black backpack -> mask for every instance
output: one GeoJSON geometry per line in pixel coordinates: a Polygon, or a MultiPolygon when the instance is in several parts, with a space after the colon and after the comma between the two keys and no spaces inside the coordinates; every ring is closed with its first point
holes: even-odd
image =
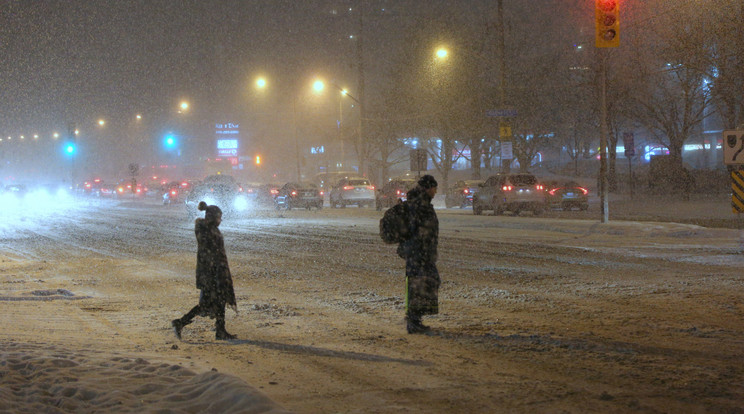
{"type": "Polygon", "coordinates": [[[386,211],[380,220],[379,229],[381,239],[387,244],[394,244],[403,242],[410,239],[409,218],[409,206],[408,201],[397,203],[386,211]]]}

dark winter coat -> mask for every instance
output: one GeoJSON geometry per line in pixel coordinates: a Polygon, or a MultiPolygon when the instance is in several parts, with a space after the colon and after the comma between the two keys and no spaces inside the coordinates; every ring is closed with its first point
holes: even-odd
{"type": "Polygon", "coordinates": [[[198,218],[195,222],[195,232],[198,246],[196,272],[196,287],[201,290],[199,306],[204,310],[203,316],[215,317],[220,314],[224,315],[225,305],[236,306],[236,302],[231,274],[229,268],[222,234],[214,221],[206,219],[198,218]]]}
{"type": "Polygon", "coordinates": [[[409,229],[412,237],[400,246],[400,250],[406,261],[407,293],[406,302],[407,312],[412,315],[438,314],[438,289],[441,283],[436,265],[438,242],[438,219],[432,203],[432,199],[422,187],[416,187],[407,193],[409,220],[409,229]]]}

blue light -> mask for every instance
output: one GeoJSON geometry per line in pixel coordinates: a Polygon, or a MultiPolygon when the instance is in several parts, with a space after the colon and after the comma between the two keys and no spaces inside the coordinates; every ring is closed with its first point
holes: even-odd
{"type": "Polygon", "coordinates": [[[175,148],[177,143],[177,139],[175,135],[171,133],[170,133],[165,136],[164,140],[164,144],[166,148],[170,149],[175,148]]]}
{"type": "Polygon", "coordinates": [[[74,143],[66,143],[63,149],[64,153],[70,156],[74,155],[74,154],[76,151],[76,147],[74,143]]]}

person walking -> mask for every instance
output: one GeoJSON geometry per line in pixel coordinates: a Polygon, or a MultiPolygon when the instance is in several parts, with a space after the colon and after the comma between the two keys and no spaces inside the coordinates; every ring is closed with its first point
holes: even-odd
{"type": "Polygon", "coordinates": [[[432,201],[437,191],[437,182],[432,175],[424,175],[419,180],[416,186],[407,193],[408,207],[410,238],[399,246],[398,254],[406,260],[406,327],[408,333],[422,333],[431,329],[422,323],[422,316],[438,314],[438,290],[441,282],[436,264],[437,258],[438,234],[439,227],[438,220],[432,201]]]}
{"type": "Polygon", "coordinates": [[[209,317],[215,319],[216,339],[221,340],[235,339],[237,337],[227,332],[225,326],[225,309],[227,305],[237,312],[237,308],[232,279],[228,264],[223,237],[218,227],[222,219],[222,210],[216,205],[208,205],[202,200],[198,205],[198,210],[205,211],[205,217],[195,219],[195,232],[198,246],[196,272],[196,286],[200,291],[199,303],[181,318],[172,321],[172,326],[178,339],[181,339],[181,334],[183,327],[191,323],[195,316],[209,317]]]}

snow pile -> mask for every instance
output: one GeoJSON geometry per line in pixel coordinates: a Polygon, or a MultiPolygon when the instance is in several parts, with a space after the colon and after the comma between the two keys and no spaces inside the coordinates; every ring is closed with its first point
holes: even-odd
{"type": "Polygon", "coordinates": [[[88,413],[93,412],[141,413],[146,412],[191,413],[288,413],[283,409],[238,378],[214,371],[197,374],[180,366],[163,363],[151,363],[143,359],[90,352],[73,352],[58,348],[15,343],[3,345],[0,355],[0,412],[88,413]]]}

